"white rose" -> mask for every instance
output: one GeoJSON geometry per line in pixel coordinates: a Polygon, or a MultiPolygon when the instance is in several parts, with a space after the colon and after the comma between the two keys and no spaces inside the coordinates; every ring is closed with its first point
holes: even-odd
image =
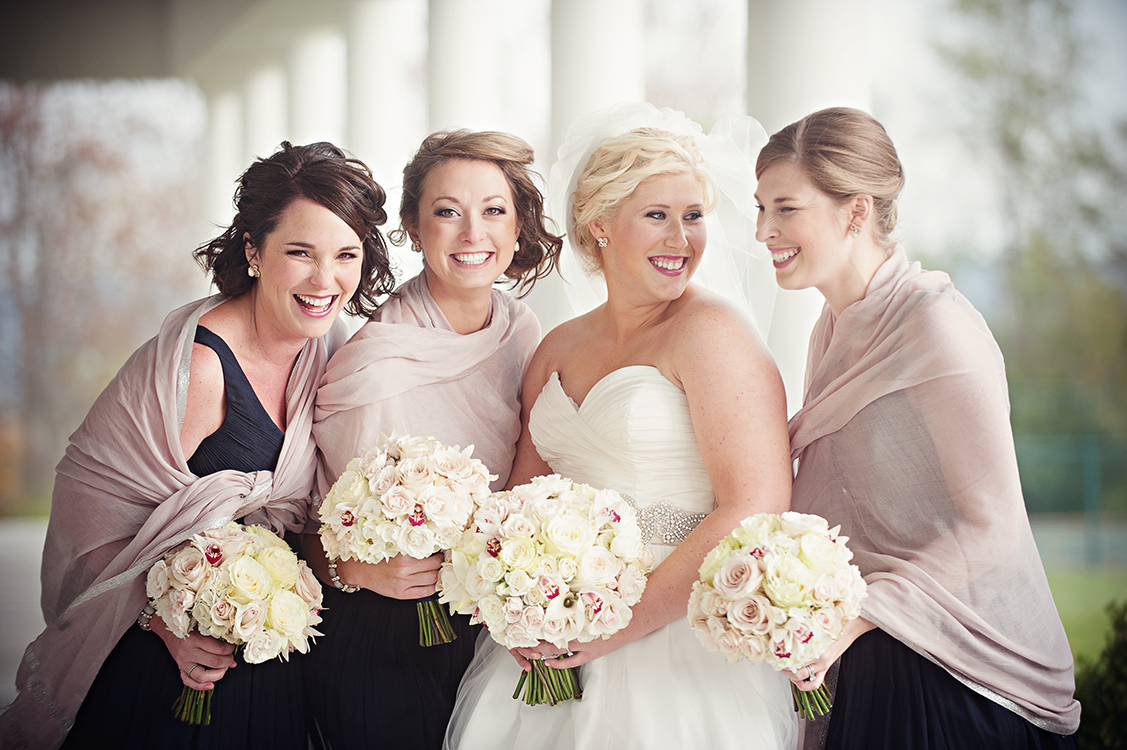
{"type": "Polygon", "coordinates": [[[270,598],[267,614],[267,625],[283,636],[292,644],[296,646],[296,640],[301,640],[301,635],[309,618],[309,607],[299,596],[289,591],[278,591],[270,598]]]}
{"type": "Polygon", "coordinates": [[[505,571],[504,567],[499,560],[488,556],[479,560],[477,564],[477,569],[482,577],[487,580],[495,582],[500,580],[505,576],[505,571]]]}
{"type": "Polygon", "coordinates": [[[438,528],[435,533],[435,543],[438,548],[447,550],[453,548],[458,545],[463,535],[463,529],[455,525],[443,525],[438,528]]]}
{"type": "Polygon", "coordinates": [[[729,600],[712,588],[708,586],[703,586],[700,598],[700,605],[703,613],[708,616],[713,617],[723,617],[727,615],[729,604],[729,600]]]}
{"type": "Polygon", "coordinates": [[[594,534],[588,521],[574,516],[566,515],[556,515],[548,519],[544,527],[544,539],[553,548],[564,554],[579,556],[591,545],[594,534]]]}
{"type": "Polygon", "coordinates": [[[646,548],[639,537],[628,534],[620,534],[614,536],[610,545],[610,552],[619,558],[627,562],[639,561],[645,556],[646,548]]]}
{"type": "Polygon", "coordinates": [[[519,622],[529,633],[538,634],[543,625],[545,611],[542,605],[526,605],[523,610],[519,622]]]}
{"type": "Polygon", "coordinates": [[[251,664],[261,663],[281,655],[286,645],[286,641],[281,635],[269,630],[257,631],[247,642],[242,653],[245,661],[251,664]]]}
{"type": "Polygon", "coordinates": [[[726,630],[715,639],[719,653],[725,657],[728,661],[734,663],[739,661],[742,657],[741,646],[741,637],[735,632],[730,630],[726,630]]]}
{"type": "Polygon", "coordinates": [[[389,464],[381,467],[378,472],[369,478],[369,483],[370,491],[376,495],[381,495],[394,487],[397,480],[397,472],[394,464],[389,464]]]}
{"type": "Polygon", "coordinates": [[[264,600],[268,598],[274,588],[271,576],[262,565],[249,556],[243,556],[230,563],[227,567],[227,571],[230,577],[232,588],[232,597],[236,602],[243,604],[256,600],[264,600]]]}
{"type": "Polygon", "coordinates": [[[773,558],[768,561],[766,574],[763,578],[763,589],[774,604],[780,607],[802,607],[812,604],[812,589],[814,582],[813,573],[799,560],[790,556],[773,558]]]}
{"type": "Polygon", "coordinates": [[[204,552],[193,545],[189,545],[176,554],[168,564],[167,572],[170,584],[173,588],[188,588],[195,590],[201,586],[210,569],[204,552]]]}
{"type": "Polygon", "coordinates": [[[250,535],[251,540],[256,541],[260,547],[266,548],[275,547],[287,550],[291,550],[289,546],[284,540],[271,530],[265,527],[256,524],[245,526],[244,531],[250,535]]]}
{"type": "Polygon", "coordinates": [[[403,459],[413,459],[426,456],[441,448],[441,444],[432,437],[410,436],[403,436],[398,441],[398,450],[403,459]]]}
{"type": "Polygon", "coordinates": [[[432,483],[435,477],[432,472],[429,461],[423,458],[406,458],[397,463],[397,473],[399,484],[412,491],[416,491],[432,483]]]}
{"type": "Polygon", "coordinates": [[[233,630],[239,641],[245,643],[265,626],[267,613],[265,603],[259,599],[251,602],[237,604],[233,630]]]}
{"type": "MultiPolygon", "coordinates": [[[[520,622],[509,623],[503,634],[503,645],[507,648],[514,648],[525,647],[529,648],[537,646],[540,640],[538,636],[527,630],[520,622]]],[[[491,636],[498,637],[494,633],[494,631],[490,631],[491,636]]]]}
{"type": "Polygon", "coordinates": [[[291,589],[298,579],[299,571],[298,558],[288,547],[270,547],[259,553],[256,558],[278,586],[285,589],[291,589]]]}
{"type": "Polygon", "coordinates": [[[423,525],[421,526],[404,526],[396,527],[395,536],[395,545],[401,553],[417,559],[423,559],[439,551],[434,531],[430,527],[423,525]]]}
{"type": "Polygon", "coordinates": [[[733,530],[731,536],[735,538],[738,544],[744,546],[757,546],[765,543],[771,534],[779,530],[779,518],[776,514],[760,513],[746,518],[741,522],[740,526],[733,530]]]}
{"type": "Polygon", "coordinates": [[[379,497],[384,514],[392,518],[400,518],[408,515],[414,510],[416,502],[414,493],[404,487],[396,485],[390,488],[379,497]]]}
{"type": "Polygon", "coordinates": [[[780,529],[785,533],[792,536],[801,536],[811,532],[823,535],[827,534],[829,529],[826,519],[817,515],[788,511],[781,514],[780,519],[780,529]]]}
{"type": "Polygon", "coordinates": [[[488,595],[479,600],[477,614],[478,619],[486,625],[491,631],[496,630],[500,632],[506,625],[504,606],[500,598],[495,595],[488,595]]]}
{"type": "Polygon", "coordinates": [[[809,533],[801,537],[799,543],[800,557],[815,574],[827,574],[832,575],[839,567],[840,547],[823,534],[809,533]]]}
{"type": "Polygon", "coordinates": [[[320,520],[325,523],[330,523],[331,516],[336,513],[338,505],[353,507],[369,494],[367,481],[363,474],[356,469],[355,459],[331,487],[319,511],[320,520]]]}
{"type": "Polygon", "coordinates": [[[423,488],[418,494],[418,501],[422,506],[427,517],[436,523],[441,524],[457,523],[462,526],[467,520],[464,516],[459,518],[459,504],[454,492],[445,486],[435,485],[423,488]]]}
{"type": "Polygon", "coordinates": [[[443,448],[436,451],[431,457],[435,471],[447,479],[460,483],[468,482],[474,475],[473,467],[469,458],[458,450],[443,448]]]}
{"type": "Polygon", "coordinates": [[[213,601],[208,610],[208,617],[210,624],[207,634],[217,638],[223,639],[233,631],[237,610],[236,605],[224,596],[213,601]]]}
{"type": "Polygon", "coordinates": [[[747,553],[737,552],[726,559],[712,579],[714,587],[722,594],[731,599],[737,599],[749,596],[755,593],[759,590],[763,577],[758,561],[747,553]]]}
{"type": "Polygon", "coordinates": [[[558,574],[565,583],[571,584],[575,577],[578,571],[578,564],[575,558],[569,555],[561,555],[556,562],[558,574]]]}
{"type": "Polygon", "coordinates": [[[613,583],[623,570],[623,563],[613,552],[602,547],[593,547],[585,552],[579,560],[577,582],[581,586],[607,586],[613,583]]]}
{"type": "Polygon", "coordinates": [[[484,560],[480,559],[468,569],[465,585],[466,590],[470,597],[478,601],[482,598],[493,593],[496,588],[495,580],[483,574],[481,568],[481,564],[484,560]]]}
{"type": "Polygon", "coordinates": [[[823,607],[813,611],[811,618],[814,624],[823,636],[831,640],[835,640],[841,636],[845,622],[841,609],[837,607],[823,607]]]}
{"type": "Polygon", "coordinates": [[[510,596],[505,599],[504,606],[504,615],[506,623],[510,624],[519,622],[524,608],[522,600],[516,596],[510,596]]]}
{"type": "Polygon", "coordinates": [[[768,652],[768,640],[765,634],[760,634],[748,633],[743,635],[740,641],[740,650],[743,657],[750,662],[755,663],[762,663],[768,652]]]}
{"type": "Polygon", "coordinates": [[[192,621],[187,612],[172,604],[170,591],[169,595],[162,597],[154,602],[155,614],[163,620],[170,631],[179,638],[185,638],[190,630],[192,621]]]}
{"type": "Polygon", "coordinates": [[[535,534],[537,530],[537,525],[529,518],[521,514],[511,514],[504,522],[501,527],[505,536],[509,538],[526,538],[531,539],[535,534]]]}
{"type": "Polygon", "coordinates": [[[726,614],[733,627],[745,633],[752,633],[764,635],[770,632],[772,624],[770,603],[764,596],[754,595],[746,599],[737,600],[728,604],[726,614]]]}
{"type": "Polygon", "coordinates": [[[619,575],[617,581],[617,590],[627,605],[632,606],[639,601],[647,583],[647,578],[643,572],[633,565],[625,565],[619,575]]]}
{"type": "Polygon", "coordinates": [[[167,563],[162,559],[156,562],[150,569],[147,575],[146,582],[146,594],[151,599],[156,599],[166,594],[170,588],[167,563]]]}
{"type": "Polygon", "coordinates": [[[530,571],[535,567],[539,556],[537,548],[533,540],[528,538],[519,537],[505,539],[501,542],[500,559],[508,568],[530,571]]]}
{"type": "Polygon", "coordinates": [[[512,594],[523,597],[530,589],[534,582],[525,570],[518,568],[505,573],[504,579],[512,594]]]}
{"type": "MultiPolygon", "coordinates": [[[[604,600],[604,605],[598,615],[597,619],[591,623],[590,628],[593,632],[593,635],[608,636],[620,631],[628,625],[632,617],[632,610],[619,597],[609,596],[604,600]]],[[[581,635],[578,640],[594,640],[581,635]]]]}
{"type": "Polygon", "coordinates": [[[724,562],[734,553],[735,548],[732,543],[731,536],[723,540],[706,554],[698,570],[700,580],[707,581],[711,581],[724,562]]]}
{"type": "Polygon", "coordinates": [[[299,573],[293,588],[295,593],[313,609],[322,609],[323,595],[321,584],[303,559],[298,564],[299,573]]]}

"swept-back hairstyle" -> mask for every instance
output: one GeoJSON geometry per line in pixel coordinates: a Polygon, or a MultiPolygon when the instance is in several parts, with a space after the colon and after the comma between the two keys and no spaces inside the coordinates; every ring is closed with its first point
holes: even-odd
{"type": "Polygon", "coordinates": [[[400,245],[406,242],[408,231],[418,226],[420,202],[427,177],[434,168],[451,159],[479,160],[493,163],[502,171],[510,187],[520,229],[518,239],[519,246],[504,276],[513,281],[518,296],[524,296],[531,290],[536,281],[548,275],[557,265],[563,239],[549,230],[543,210],[543,195],[536,185],[530,167],[534,158],[533,149],[521,138],[502,132],[459,129],[433,133],[424,140],[403,173],[403,189],[399,213],[401,228],[390,233],[392,241],[400,245]]]}
{"type": "Polygon", "coordinates": [[[230,298],[245,294],[258,280],[248,276],[244,236],[248,234],[255,247],[261,247],[265,237],[275,229],[284,210],[296,199],[306,198],[330,210],[350,227],[361,240],[363,251],[360,285],[344,308],[348,313],[367,317],[375,310],[378,298],[391,292],[395,282],[384,238],[378,228],[386,222],[385,192],[374,180],[369,169],[363,162],[349,157],[339,148],[325,141],[296,147],[284,141],[273,155],[256,160],[240,177],[234,198],[237,212],[230,226],[219,236],[195,249],[194,258],[211,276],[220,293],[230,298]]]}
{"type": "Polygon", "coordinates": [[[602,269],[601,253],[588,226],[589,222],[597,218],[613,221],[619,208],[634,192],[641,183],[654,176],[690,173],[700,180],[704,189],[706,214],[715,206],[715,188],[702,153],[693,136],[651,128],[638,128],[625,134],[604,140],[595,150],[581,173],[571,197],[571,242],[589,270],[597,271],[602,269]]]}
{"type": "Polygon", "coordinates": [[[815,186],[831,197],[843,201],[857,194],[865,194],[874,197],[874,236],[880,245],[889,250],[896,243],[892,235],[897,223],[896,201],[904,185],[904,172],[895,148],[883,126],[867,113],[853,108],[837,107],[817,111],[788,126],[771,136],[767,144],[759,153],[756,166],[757,179],[771,165],[786,161],[796,164],[815,186]]]}

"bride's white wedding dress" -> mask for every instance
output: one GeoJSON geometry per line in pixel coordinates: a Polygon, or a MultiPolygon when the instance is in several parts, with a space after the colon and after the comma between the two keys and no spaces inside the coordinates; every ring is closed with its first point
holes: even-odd
{"type": "MultiPolygon", "coordinates": [[[[684,617],[579,669],[584,698],[557,706],[529,706],[512,697],[521,671],[510,654],[483,632],[478,641],[476,655],[461,684],[446,738],[446,748],[464,750],[507,748],[656,749],[719,748],[792,749],[797,743],[797,727],[788,680],[764,665],[727,662],[721,655],[704,650],[684,617]]],[[[566,394],[553,373],[531,411],[530,430],[537,449],[554,471],[573,480],[631,495],[640,509],[640,522],[654,524],[653,539],[675,540],[691,514],[706,514],[714,508],[714,497],[693,430],[686,396],[654,367],[632,366],[613,371],[596,384],[578,408],[566,394]]],[[[649,543],[659,564],[676,544],[649,543]]]]}

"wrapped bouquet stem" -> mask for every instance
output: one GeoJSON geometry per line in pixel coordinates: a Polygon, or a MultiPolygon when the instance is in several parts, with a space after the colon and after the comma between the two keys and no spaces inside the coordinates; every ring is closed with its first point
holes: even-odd
{"type": "MultiPolygon", "coordinates": [[[[173,635],[183,639],[194,629],[201,633],[234,644],[245,662],[254,664],[278,657],[287,659],[292,649],[307,653],[311,636],[321,635],[313,627],[321,622],[322,593],[319,581],[283,540],[265,528],[233,524],[202,532],[164,556],[149,570],[146,586],[151,605],[173,635]]],[[[173,709],[176,716],[187,723],[209,724],[212,691],[200,691],[185,686],[173,709]]]]}
{"type": "MultiPolygon", "coordinates": [[[[440,599],[457,612],[472,615],[473,621],[485,624],[492,639],[507,648],[534,647],[544,641],[564,650],[572,639],[584,642],[609,636],[626,627],[632,617],[630,608],[640,600],[654,558],[642,542],[635,511],[616,491],[596,489],[553,475],[537,478],[508,492],[495,493],[479,502],[467,530],[449,552],[439,577],[440,599]]],[[[582,696],[576,669],[556,669],[534,660],[532,672],[523,672],[513,698],[520,696],[531,705],[546,703],[553,705],[582,696]]]]}
{"type": "MultiPolygon", "coordinates": [[[[383,562],[400,553],[421,560],[452,546],[461,537],[478,498],[489,496],[489,482],[495,479],[480,460],[471,458],[472,445],[464,450],[443,446],[432,438],[381,434],[377,445],[362,456],[352,460],[330,490],[319,510],[321,539],[328,558],[355,559],[369,563],[383,562]]],[[[448,615],[435,596],[417,600],[420,646],[431,646],[452,642],[456,637],[448,615]]]]}
{"type": "MultiPolygon", "coordinates": [[[[688,616],[692,627],[705,647],[717,651],[733,662],[744,658],[754,663],[766,662],[775,669],[797,671],[823,654],[843,634],[846,623],[860,615],[860,604],[865,595],[865,584],[857,567],[849,563],[853,555],[846,545],[847,540],[819,516],[789,512],[781,514],[758,514],[747,519],[704,558],[688,604],[688,616]]],[[[813,691],[801,691],[791,685],[797,709],[804,719],[826,714],[833,703],[825,685],[813,691]]]]}

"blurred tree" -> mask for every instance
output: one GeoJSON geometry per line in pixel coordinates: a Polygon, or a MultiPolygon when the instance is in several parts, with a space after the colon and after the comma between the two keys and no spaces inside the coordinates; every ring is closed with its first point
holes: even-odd
{"type": "MultiPolygon", "coordinates": [[[[0,511],[46,497],[67,437],[81,420],[95,397],[133,349],[156,332],[164,313],[201,292],[200,276],[188,257],[200,229],[194,222],[197,201],[196,168],[202,124],[193,89],[180,84],[124,83],[106,84],[0,84],[0,282],[7,304],[0,308],[0,430],[7,448],[21,455],[18,478],[0,476],[0,511]],[[168,108],[178,98],[188,103],[177,112],[168,108]],[[177,116],[185,121],[168,126],[177,116]]],[[[15,469],[10,461],[0,464],[0,471],[15,469]]]]}
{"type": "MultiPolygon", "coordinates": [[[[955,0],[953,6],[959,20],[957,37],[938,44],[940,55],[957,71],[963,89],[965,122],[959,124],[971,145],[997,174],[1008,241],[999,262],[1004,281],[992,324],[1006,359],[1015,434],[1127,436],[1127,215],[1123,200],[1127,183],[1127,123],[1100,128],[1099,103],[1087,100],[1083,83],[1090,70],[1085,37],[1080,33],[1071,0],[955,0]]],[[[1127,509],[1127,472],[1124,455],[1105,449],[1105,495],[1114,494],[1127,509]]],[[[1049,470],[1060,481],[1026,482],[1027,498],[1035,501],[1039,489],[1056,492],[1077,483],[1066,467],[1049,470]]],[[[1023,467],[1023,472],[1043,473],[1047,467],[1023,467]]],[[[1078,486],[1070,493],[1079,500],[1078,486]]]]}

